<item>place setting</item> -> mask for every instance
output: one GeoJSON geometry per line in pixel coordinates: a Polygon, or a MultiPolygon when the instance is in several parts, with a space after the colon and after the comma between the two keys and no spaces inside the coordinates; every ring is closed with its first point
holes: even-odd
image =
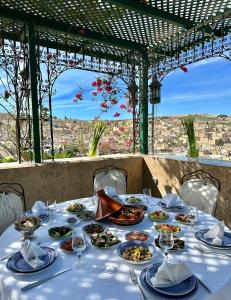
{"type": "Polygon", "coordinates": [[[204,254],[217,254],[231,258],[231,232],[225,231],[225,226],[223,221],[221,221],[216,224],[214,224],[211,228],[203,229],[200,230],[195,232],[195,236],[200,243],[194,246],[199,251],[204,254]]]}
{"type": "Polygon", "coordinates": [[[177,194],[171,193],[170,194],[166,194],[158,203],[159,207],[160,207],[164,210],[175,212],[184,212],[186,208],[186,207],[183,201],[177,194]]]}

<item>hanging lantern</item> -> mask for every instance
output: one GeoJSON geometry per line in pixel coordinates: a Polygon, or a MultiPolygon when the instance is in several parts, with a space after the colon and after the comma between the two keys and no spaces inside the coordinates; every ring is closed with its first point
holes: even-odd
{"type": "Polygon", "coordinates": [[[161,88],[162,84],[158,81],[157,76],[155,75],[152,80],[151,84],[149,85],[150,91],[150,103],[153,104],[159,104],[161,101],[161,88]]]}
{"type": "Polygon", "coordinates": [[[132,80],[128,87],[128,107],[133,107],[133,105],[135,105],[137,101],[138,97],[138,86],[136,84],[135,80],[132,80]]]}

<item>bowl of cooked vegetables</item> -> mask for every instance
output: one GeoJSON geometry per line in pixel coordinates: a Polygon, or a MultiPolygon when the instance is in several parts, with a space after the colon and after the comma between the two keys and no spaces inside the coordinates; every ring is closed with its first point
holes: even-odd
{"type": "Polygon", "coordinates": [[[139,202],[139,205],[142,201],[143,200],[139,198],[134,196],[131,196],[125,199],[125,200],[127,204],[138,204],[139,202]]]}
{"type": "Polygon", "coordinates": [[[143,220],[144,216],[144,212],[142,208],[135,206],[128,205],[124,205],[120,210],[109,216],[108,217],[107,219],[113,223],[117,224],[118,225],[132,225],[137,224],[143,220]]]}
{"type": "Polygon", "coordinates": [[[88,224],[86,225],[82,228],[84,232],[90,235],[97,233],[101,233],[105,230],[105,226],[104,226],[100,224],[94,223],[90,223],[92,224],[88,224]]]}
{"type": "Polygon", "coordinates": [[[152,259],[155,253],[155,247],[152,245],[144,242],[136,241],[129,241],[123,243],[119,245],[118,246],[116,250],[119,257],[128,263],[135,264],[144,264],[149,263],[152,259]]]}
{"type": "Polygon", "coordinates": [[[90,210],[84,210],[80,211],[78,214],[77,212],[77,217],[81,220],[90,220],[95,218],[95,212],[90,210]]]}
{"type": "Polygon", "coordinates": [[[125,235],[125,239],[128,241],[133,241],[133,240],[137,241],[141,241],[143,242],[149,240],[149,238],[150,238],[148,233],[144,231],[140,231],[136,230],[135,231],[131,231],[126,233],[125,235]]]}
{"type": "Polygon", "coordinates": [[[58,227],[53,227],[48,230],[48,233],[50,237],[59,239],[67,237],[71,235],[72,233],[72,229],[70,227],[66,226],[56,226],[58,227]]]}
{"type": "Polygon", "coordinates": [[[91,237],[91,241],[92,245],[97,246],[95,247],[106,249],[106,248],[110,248],[116,245],[121,242],[118,237],[111,232],[109,231],[104,231],[106,232],[98,233],[94,233],[91,237]]]}
{"type": "Polygon", "coordinates": [[[86,208],[83,204],[77,203],[71,203],[73,204],[69,204],[66,208],[66,212],[67,211],[71,213],[77,213],[85,209],[86,208]]]}

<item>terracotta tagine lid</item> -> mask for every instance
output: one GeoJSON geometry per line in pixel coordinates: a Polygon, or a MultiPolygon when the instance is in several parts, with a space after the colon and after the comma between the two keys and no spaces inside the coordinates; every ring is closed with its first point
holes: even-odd
{"type": "Polygon", "coordinates": [[[102,189],[97,192],[99,198],[98,203],[95,220],[100,220],[105,218],[120,210],[123,206],[122,204],[108,196],[103,189],[102,189]]]}

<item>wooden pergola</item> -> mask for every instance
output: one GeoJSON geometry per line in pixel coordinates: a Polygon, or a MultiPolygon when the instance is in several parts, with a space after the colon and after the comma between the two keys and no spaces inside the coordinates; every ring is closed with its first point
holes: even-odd
{"type": "MultiPolygon", "coordinates": [[[[32,130],[33,134],[32,145],[35,162],[41,162],[41,135],[39,89],[38,65],[42,62],[40,46],[48,50],[53,49],[65,52],[67,58],[70,52],[74,55],[75,65],[78,59],[78,68],[107,72],[116,71],[125,76],[131,76],[131,70],[139,69],[140,83],[139,119],[140,133],[139,137],[141,153],[148,153],[148,79],[154,76],[160,79],[169,72],[176,68],[208,57],[220,55],[230,59],[230,32],[231,0],[164,0],[160,1],[150,0],[50,0],[42,1],[26,0],[0,0],[0,36],[1,40],[0,55],[0,68],[6,68],[6,57],[12,55],[4,50],[4,40],[12,40],[16,50],[18,42],[28,46],[28,52],[23,54],[28,63],[28,76],[30,93],[32,130]],[[88,62],[84,61],[88,56],[88,62]]],[[[49,86],[53,83],[48,80],[49,99],[51,103],[51,92],[49,86]]],[[[19,76],[23,80],[22,74],[20,72],[14,76],[19,76]]]]}

